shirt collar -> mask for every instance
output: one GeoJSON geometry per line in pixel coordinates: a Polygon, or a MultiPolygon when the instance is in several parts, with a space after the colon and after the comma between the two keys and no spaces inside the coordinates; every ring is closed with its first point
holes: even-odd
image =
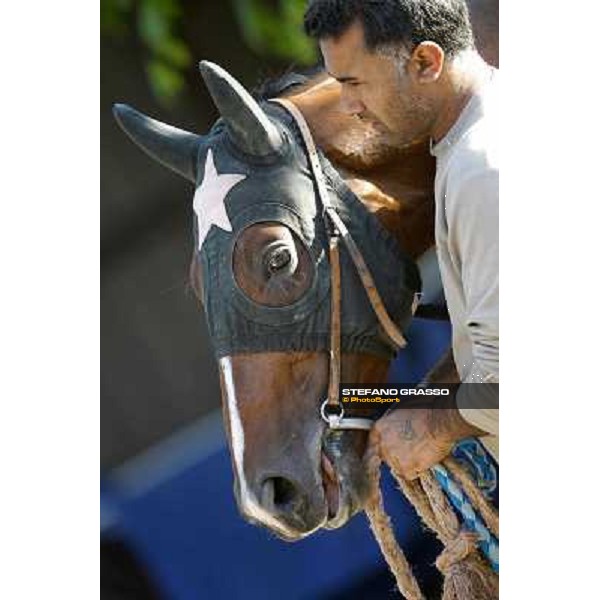
{"type": "Polygon", "coordinates": [[[437,158],[449,150],[480,117],[483,113],[483,95],[489,84],[495,78],[496,69],[490,67],[490,78],[486,84],[482,88],[472,95],[468,102],[461,112],[458,118],[443,138],[438,143],[434,143],[432,138],[430,138],[430,154],[437,158]]]}

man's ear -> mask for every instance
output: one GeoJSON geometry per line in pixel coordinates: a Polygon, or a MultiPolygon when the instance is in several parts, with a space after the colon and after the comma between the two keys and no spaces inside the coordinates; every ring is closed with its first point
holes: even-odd
{"type": "Polygon", "coordinates": [[[443,50],[437,43],[429,41],[424,41],[417,45],[412,52],[410,60],[410,67],[414,78],[420,83],[429,83],[437,80],[441,74],[445,60],[445,54],[443,50]]]}

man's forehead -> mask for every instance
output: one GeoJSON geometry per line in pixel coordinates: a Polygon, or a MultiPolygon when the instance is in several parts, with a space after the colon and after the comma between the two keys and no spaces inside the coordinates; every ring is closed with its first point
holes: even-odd
{"type": "Polygon", "coordinates": [[[355,21],[352,25],[339,36],[335,38],[331,37],[324,38],[320,42],[321,50],[324,58],[327,71],[334,77],[338,79],[350,76],[357,65],[357,59],[368,52],[365,46],[363,28],[360,21],[355,21]]]}

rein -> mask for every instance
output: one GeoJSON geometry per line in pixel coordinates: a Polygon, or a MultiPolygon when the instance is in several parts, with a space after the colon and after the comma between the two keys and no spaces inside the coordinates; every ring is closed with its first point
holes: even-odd
{"type": "Polygon", "coordinates": [[[402,348],[406,346],[405,336],[389,316],[365,260],[356,243],[330,200],[324,175],[316,146],[307,123],[303,115],[293,103],[286,99],[278,98],[269,101],[281,105],[294,119],[300,131],[307,150],[308,161],[317,187],[317,194],[329,223],[328,235],[329,241],[329,254],[331,269],[331,326],[329,355],[330,359],[329,380],[327,397],[322,404],[320,412],[322,417],[331,429],[351,429],[370,430],[374,419],[345,417],[343,407],[339,399],[339,387],[341,375],[341,272],[339,258],[339,239],[341,238],[353,262],[372,307],[384,331],[396,346],[402,348]]]}
{"type": "MultiPolygon", "coordinates": [[[[437,536],[444,545],[444,550],[435,563],[445,577],[443,595],[444,600],[490,600],[498,597],[498,516],[478,486],[470,478],[469,474],[453,458],[447,458],[443,463],[420,475],[417,481],[407,481],[391,468],[392,473],[404,494],[412,504],[423,521],[437,536]],[[476,551],[477,546],[490,562],[485,563],[476,551]],[[453,508],[463,517],[464,527],[460,525],[453,508]]],[[[330,429],[350,429],[371,430],[374,419],[345,417],[339,397],[339,386],[341,374],[341,280],[339,241],[341,237],[356,268],[362,284],[379,322],[392,342],[401,348],[407,345],[402,333],[389,316],[362,254],[330,200],[318,152],[304,116],[289,100],[278,98],[270,101],[281,105],[294,119],[300,131],[307,150],[308,161],[317,187],[317,193],[330,226],[328,230],[331,288],[330,362],[328,392],[320,410],[321,416],[330,429]]],[[[372,530],[402,593],[408,600],[424,600],[424,596],[402,550],[396,542],[390,520],[385,513],[379,483],[380,458],[372,453],[366,460],[372,486],[372,492],[365,509],[372,530]]],[[[417,295],[413,304],[413,315],[417,307],[417,295]]]]}

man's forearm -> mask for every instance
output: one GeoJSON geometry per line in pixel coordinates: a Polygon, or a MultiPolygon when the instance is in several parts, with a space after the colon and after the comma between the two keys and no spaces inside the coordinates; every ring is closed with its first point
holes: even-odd
{"type": "Polygon", "coordinates": [[[458,440],[475,435],[482,435],[481,431],[465,422],[456,409],[430,408],[406,409],[392,410],[376,422],[369,435],[369,444],[372,450],[397,472],[404,477],[412,479],[446,458],[450,453],[458,440]]]}
{"type": "MultiPolygon", "coordinates": [[[[454,442],[466,437],[475,436],[481,436],[487,433],[481,430],[464,419],[455,405],[450,408],[432,408],[429,418],[432,433],[437,436],[443,437],[450,441],[454,442]]],[[[425,383],[436,384],[460,384],[460,378],[453,357],[451,346],[448,350],[425,377],[425,383]]]]}
{"type": "Polygon", "coordinates": [[[448,350],[424,378],[424,383],[439,384],[445,383],[449,384],[456,383],[460,383],[460,378],[454,361],[451,346],[448,350]]]}
{"type": "Polygon", "coordinates": [[[430,410],[429,418],[430,428],[433,436],[445,440],[450,443],[454,443],[462,439],[473,436],[478,437],[488,434],[464,419],[457,408],[434,408],[430,410]]]}

